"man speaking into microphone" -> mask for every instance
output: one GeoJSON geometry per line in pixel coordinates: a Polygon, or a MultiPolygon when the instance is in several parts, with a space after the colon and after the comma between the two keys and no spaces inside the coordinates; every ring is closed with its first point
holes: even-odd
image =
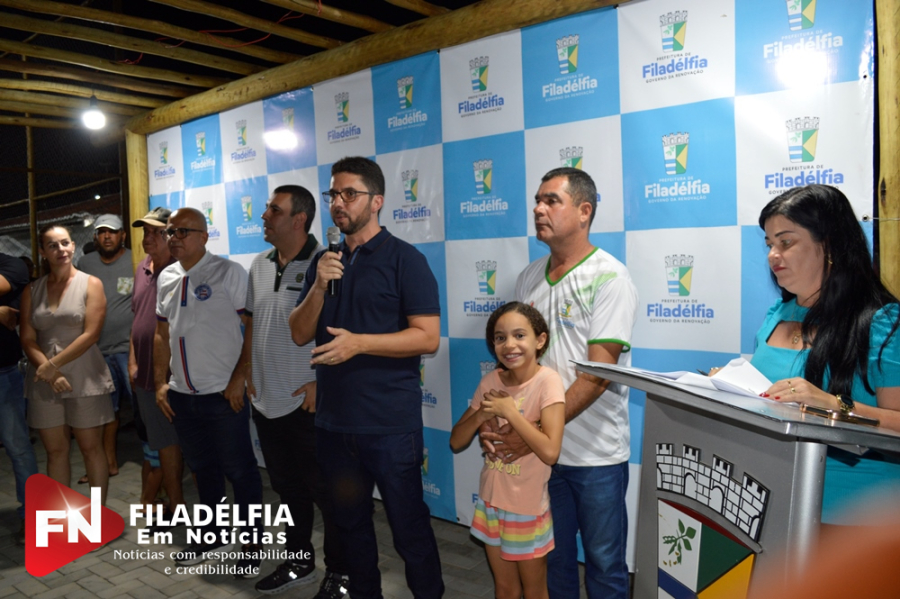
{"type": "Polygon", "coordinates": [[[407,584],[415,597],[426,599],[442,597],[444,588],[437,546],[431,526],[429,510],[423,500],[421,471],[423,444],[419,366],[421,355],[437,352],[440,339],[440,312],[437,282],[424,257],[415,247],[391,235],[377,220],[384,201],[384,177],[379,165],[365,157],[346,157],[333,164],[330,190],[323,193],[334,223],[345,236],[342,243],[316,256],[307,270],[298,303],[289,320],[293,341],[300,346],[315,338],[312,363],[316,365],[317,389],[316,433],[317,457],[331,492],[354,599],[382,598],[377,543],[372,518],[374,485],[378,484],[397,550],[405,563],[407,584]]]}

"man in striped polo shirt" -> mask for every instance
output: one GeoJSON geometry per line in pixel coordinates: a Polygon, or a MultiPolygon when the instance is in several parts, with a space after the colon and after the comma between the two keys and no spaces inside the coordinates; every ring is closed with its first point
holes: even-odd
{"type": "MultiPolygon", "coordinates": [[[[579,593],[576,535],[580,530],[585,554],[587,595],[591,598],[627,599],[630,588],[626,560],[627,515],[625,506],[630,450],[630,435],[628,413],[628,387],[577,372],[569,360],[576,359],[630,366],[630,342],[638,305],[637,291],[624,265],[589,241],[590,226],[596,211],[596,187],[590,176],[577,168],[557,168],[543,176],[533,212],[537,239],[550,247],[550,256],[533,261],[517,278],[516,299],[538,308],[550,326],[550,343],[540,363],[558,371],[566,386],[566,427],[561,453],[549,483],[556,549],[548,555],[548,588],[551,599],[578,599],[579,593]]],[[[483,432],[483,438],[493,442],[497,457],[509,462],[530,451],[514,431],[506,434],[483,432]]]]}
{"type": "Polygon", "coordinates": [[[291,555],[274,572],[257,583],[256,591],[268,594],[279,593],[293,587],[314,583],[317,579],[314,550],[311,540],[315,503],[322,513],[325,530],[324,546],[326,573],[315,599],[334,599],[345,596],[347,584],[346,569],[334,520],[333,510],[316,459],[315,441],[316,375],[310,364],[314,342],[300,347],[292,341],[288,319],[302,288],[305,274],[312,258],[325,248],[309,232],[316,213],[316,203],[309,190],[297,185],[284,185],[275,189],[264,213],[264,239],[275,247],[257,255],[251,265],[244,316],[245,331],[242,354],[225,394],[231,401],[240,401],[246,388],[252,404],[252,415],[273,489],[278,492],[282,503],[288,506],[295,525],[286,527],[285,550],[291,555]]]}
{"type": "MultiPolygon", "coordinates": [[[[208,232],[205,215],[193,208],[181,208],[171,213],[166,230],[170,252],[177,262],[165,268],[159,275],[156,313],[158,321],[154,341],[153,363],[157,405],[175,426],[185,459],[195,475],[201,503],[213,510],[226,495],[225,476],[233,485],[235,502],[245,522],[251,505],[263,503],[261,479],[249,434],[249,405],[242,400],[230,401],[223,395],[239,359],[242,346],[241,319],[247,292],[245,271],[240,265],[207,251],[208,232]]],[[[228,531],[213,524],[206,530],[217,534],[215,542],[194,545],[175,555],[178,565],[194,565],[210,559],[213,551],[228,552],[234,545],[228,531]]],[[[258,576],[260,562],[257,541],[260,526],[247,524],[239,537],[244,552],[237,565],[244,577],[258,576]]]]}

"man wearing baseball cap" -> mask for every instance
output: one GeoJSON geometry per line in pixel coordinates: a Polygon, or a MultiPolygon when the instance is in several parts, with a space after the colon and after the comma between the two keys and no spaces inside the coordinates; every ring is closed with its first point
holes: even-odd
{"type": "MultiPolygon", "coordinates": [[[[103,285],[107,303],[106,316],[98,345],[107,362],[115,387],[112,399],[117,418],[104,426],[103,443],[108,463],[110,478],[118,474],[116,443],[118,427],[118,413],[123,397],[132,402],[128,373],[128,357],[133,315],[131,309],[131,299],[134,282],[131,252],[124,244],[126,236],[121,218],[112,214],[103,214],[94,221],[94,241],[97,251],[83,256],[77,266],[81,270],[100,279],[103,285]]],[[[86,475],[78,483],[88,483],[86,475]]]]}
{"type": "MultiPolygon", "coordinates": [[[[169,511],[173,510],[184,501],[182,489],[183,460],[180,446],[174,426],[156,405],[156,392],[153,367],[153,347],[156,322],[157,281],[162,270],[175,261],[168,248],[165,230],[171,211],[163,207],[153,208],[144,218],[133,221],[132,228],[143,228],[142,248],[147,255],[137,266],[131,306],[134,316],[131,338],[131,351],[128,369],[141,419],[146,430],[146,439],[142,439],[149,446],[151,467],[154,453],[162,472],[162,480],[169,498],[169,511]]],[[[142,502],[152,502],[155,498],[155,489],[142,489],[142,502]]]]}

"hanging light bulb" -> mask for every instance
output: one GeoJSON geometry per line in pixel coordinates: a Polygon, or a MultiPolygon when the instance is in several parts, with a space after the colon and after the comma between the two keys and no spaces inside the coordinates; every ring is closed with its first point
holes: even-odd
{"type": "Polygon", "coordinates": [[[83,113],[82,120],[85,126],[89,129],[95,130],[103,128],[106,123],[106,118],[102,111],[99,109],[96,97],[92,94],[88,110],[83,113]]]}

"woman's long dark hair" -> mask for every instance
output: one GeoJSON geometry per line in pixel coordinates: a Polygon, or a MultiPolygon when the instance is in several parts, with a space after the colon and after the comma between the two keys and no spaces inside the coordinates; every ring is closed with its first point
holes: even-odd
{"type": "MultiPolygon", "coordinates": [[[[865,236],[845,195],[834,187],[823,185],[811,185],[792,189],[774,199],[762,209],[758,224],[762,229],[771,217],[780,215],[808,230],[813,240],[821,244],[825,261],[819,294],[802,323],[801,330],[804,343],[810,346],[804,378],[822,389],[825,373],[829,375],[828,393],[850,395],[855,374],[859,375],[869,393],[875,395],[868,378],[868,359],[870,348],[870,328],[873,316],[882,306],[899,301],[884,286],[874,271],[865,236]],[[815,330],[815,339],[810,343],[811,330],[815,330]]],[[[782,300],[786,302],[797,296],[781,287],[782,300]]],[[[893,324],[889,337],[896,333],[900,319],[893,324]]],[[[879,361],[887,341],[879,350],[879,361]]],[[[776,276],[771,272],[773,280],[777,284],[776,276]]]]}

